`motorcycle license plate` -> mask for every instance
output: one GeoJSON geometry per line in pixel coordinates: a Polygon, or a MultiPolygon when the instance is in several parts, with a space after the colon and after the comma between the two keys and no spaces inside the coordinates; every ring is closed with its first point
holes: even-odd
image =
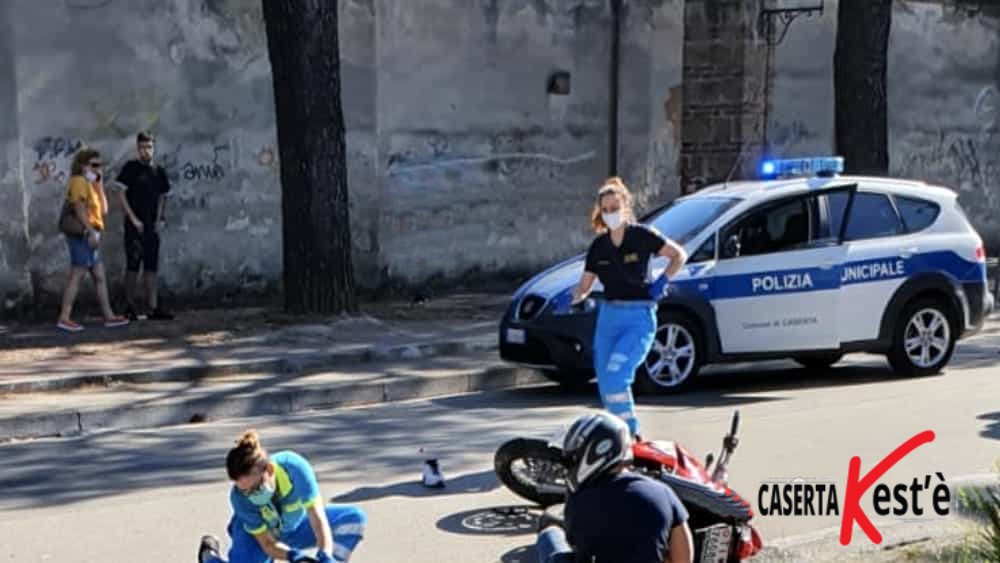
{"type": "Polygon", "coordinates": [[[506,336],[507,342],[515,344],[524,344],[526,341],[526,335],[524,329],[515,329],[509,328],[506,332],[506,336]]]}
{"type": "Polygon", "coordinates": [[[701,555],[699,559],[699,563],[727,563],[729,555],[732,539],[732,527],[725,524],[718,524],[702,530],[703,535],[701,555]]]}

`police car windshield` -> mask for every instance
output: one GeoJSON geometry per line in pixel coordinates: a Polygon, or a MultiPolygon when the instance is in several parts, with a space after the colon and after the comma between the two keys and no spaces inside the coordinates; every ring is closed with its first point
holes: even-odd
{"type": "Polygon", "coordinates": [[[663,210],[647,218],[643,222],[654,227],[663,235],[681,244],[686,243],[738,202],[739,198],[725,197],[699,197],[691,199],[678,200],[669,205],[663,210]]]}

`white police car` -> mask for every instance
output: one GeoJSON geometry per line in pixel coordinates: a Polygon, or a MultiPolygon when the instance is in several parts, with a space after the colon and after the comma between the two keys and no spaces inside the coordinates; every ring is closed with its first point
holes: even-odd
{"type": "MultiPolygon", "coordinates": [[[[954,191],[920,182],[885,178],[839,176],[844,160],[834,157],[764,162],[761,173],[770,179],[714,185],[673,201],[642,219],[685,247],[690,256],[686,267],[671,282],[669,295],[660,301],[658,336],[636,379],[636,389],[646,392],[670,392],[690,383],[704,364],[790,357],[807,367],[829,367],[850,351],[885,354],[895,371],[909,376],[936,373],[948,363],[957,340],[978,330],[993,307],[993,297],[988,290],[983,242],[962,211],[954,191]]],[[[572,290],[582,274],[583,254],[541,272],[518,289],[500,325],[500,356],[507,361],[542,368],[551,379],[564,383],[584,382],[593,377],[591,346],[601,288],[597,283],[589,308],[558,315],[549,304],[555,296],[572,290]]],[[[650,276],[659,275],[667,261],[661,258],[652,262],[650,276]]]]}

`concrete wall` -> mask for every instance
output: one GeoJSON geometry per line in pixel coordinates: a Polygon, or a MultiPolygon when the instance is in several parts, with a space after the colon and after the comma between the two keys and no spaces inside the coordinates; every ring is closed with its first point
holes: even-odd
{"type": "Polygon", "coordinates": [[[973,16],[952,6],[922,2],[896,2],[889,58],[889,93],[890,165],[892,174],[944,184],[959,191],[959,200],[985,240],[992,256],[1000,251],[1000,137],[997,129],[1000,119],[1000,9],[994,6],[990,12],[973,16]]]}
{"type": "MultiPolygon", "coordinates": [[[[588,242],[587,220],[593,194],[608,170],[608,80],[611,13],[606,0],[491,1],[443,0],[434,2],[378,2],[378,100],[379,170],[382,175],[381,221],[378,233],[383,278],[415,283],[431,278],[452,278],[478,271],[529,271],[583,249],[588,242]],[[570,95],[549,95],[546,88],[550,74],[557,71],[570,72],[570,95]]],[[[677,192],[677,144],[669,110],[672,93],[680,83],[681,0],[633,2],[622,16],[621,125],[620,170],[638,194],[641,208],[661,202],[677,192]]]]}
{"type": "MultiPolygon", "coordinates": [[[[211,298],[229,292],[271,292],[280,266],[280,194],[277,178],[272,91],[259,2],[175,0],[170,2],[67,0],[46,2],[12,1],[24,189],[28,200],[32,274],[37,294],[58,293],[67,263],[65,244],[54,227],[72,154],[82,143],[94,146],[115,169],[134,154],[134,132],[151,127],[158,134],[158,159],[165,165],[173,185],[167,212],[169,226],[163,234],[163,282],[168,291],[211,298]]],[[[120,208],[112,206],[104,251],[110,274],[117,279],[123,267],[120,208]]]]}
{"type": "MultiPolygon", "coordinates": [[[[959,191],[961,203],[986,242],[991,255],[1000,251],[1000,136],[996,135],[1000,117],[1000,15],[996,7],[979,13],[955,8],[953,4],[929,1],[901,0],[895,1],[890,39],[887,83],[890,150],[890,175],[943,184],[959,191]]],[[[833,56],[836,38],[836,0],[827,0],[823,16],[795,20],[784,42],[775,49],[775,76],[767,135],[775,155],[786,156],[832,154],[834,146],[833,56]]]]}
{"type": "MultiPolygon", "coordinates": [[[[358,283],[366,287],[453,279],[476,273],[527,272],[582,249],[588,241],[587,218],[594,191],[608,170],[608,80],[611,13],[606,0],[424,0],[340,0],[343,99],[348,133],[350,205],[358,283]],[[570,72],[570,94],[549,95],[546,83],[555,71],[570,72]]],[[[9,62],[0,91],[0,106],[19,118],[3,122],[0,139],[4,144],[1,261],[6,261],[0,290],[50,301],[61,289],[67,254],[54,225],[72,153],[83,143],[97,147],[116,168],[132,155],[134,132],[147,127],[157,132],[159,157],[173,180],[163,247],[163,287],[185,300],[275,292],[281,280],[280,193],[272,95],[264,29],[257,0],[63,0],[41,3],[11,0],[3,22],[13,30],[0,45],[0,59],[9,62]]],[[[620,170],[636,191],[641,210],[661,203],[678,193],[677,160],[683,0],[629,1],[622,17],[620,170]]],[[[104,251],[113,280],[122,269],[121,210],[113,203],[104,251]]]]}
{"type": "MultiPolygon", "coordinates": [[[[478,273],[529,272],[584,248],[590,237],[586,220],[595,189],[608,171],[608,90],[612,15],[607,0],[339,0],[351,215],[357,280],[365,287],[455,279],[478,273]],[[548,78],[556,71],[570,74],[569,95],[547,93],[548,78]]],[[[157,131],[159,156],[174,182],[163,246],[163,288],[184,301],[277,292],[281,278],[280,199],[270,68],[258,0],[9,0],[0,9],[0,111],[18,118],[0,121],[0,292],[8,309],[59,293],[68,257],[54,225],[72,153],[83,142],[96,146],[117,166],[132,155],[134,132],[147,127],[157,131]]],[[[1000,249],[1000,219],[996,219],[997,119],[1000,109],[997,14],[967,15],[936,3],[899,0],[895,4],[890,51],[890,128],[892,173],[956,186],[983,235],[1000,249]]],[[[620,172],[637,193],[641,211],[672,199],[680,192],[679,159],[685,0],[628,0],[622,15],[618,161],[620,172]]],[[[767,135],[773,154],[790,156],[831,152],[833,148],[833,61],[837,0],[827,0],[823,16],[797,19],[774,52],[767,135]]],[[[113,280],[122,271],[121,211],[113,204],[105,253],[113,280]]]]}
{"type": "MultiPolygon", "coordinates": [[[[5,198],[22,193],[27,203],[28,229],[14,220],[4,220],[0,261],[15,251],[18,238],[11,232],[30,232],[30,258],[22,269],[31,272],[36,296],[43,299],[60,291],[67,260],[64,244],[54,226],[73,151],[84,143],[98,148],[114,169],[133,156],[135,132],[146,127],[157,133],[159,161],[167,168],[173,187],[167,206],[168,225],[162,236],[162,282],[166,292],[207,301],[227,296],[243,297],[276,292],[281,277],[280,196],[271,76],[259,1],[247,0],[144,0],[140,2],[68,0],[41,3],[13,0],[4,21],[14,32],[8,43],[0,44],[0,57],[13,61],[14,77],[2,80],[0,104],[14,103],[11,93],[17,93],[17,120],[4,120],[0,139],[21,139],[17,145],[23,158],[3,176],[5,198]]],[[[343,98],[347,111],[352,214],[361,234],[370,235],[377,220],[373,199],[378,193],[374,160],[375,144],[374,1],[344,1],[342,9],[343,98]]],[[[114,200],[103,251],[113,281],[123,269],[121,211],[114,200]]],[[[359,272],[371,279],[377,268],[377,245],[372,236],[355,236],[355,259],[359,272]]],[[[18,269],[5,267],[0,289],[21,287],[8,278],[18,269]]],[[[21,206],[4,201],[3,213],[12,213],[21,206]]],[[[17,162],[16,150],[10,156],[6,162],[17,162]]]]}

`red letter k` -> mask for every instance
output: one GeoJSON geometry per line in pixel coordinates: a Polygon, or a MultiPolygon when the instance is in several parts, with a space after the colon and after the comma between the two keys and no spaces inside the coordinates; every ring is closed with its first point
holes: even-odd
{"type": "Polygon", "coordinates": [[[880,462],[859,481],[860,468],[861,462],[860,457],[854,456],[850,461],[845,495],[840,538],[840,543],[845,546],[850,544],[852,536],[854,522],[856,521],[872,542],[879,545],[883,538],[859,505],[860,498],[875,482],[900,460],[919,446],[933,441],[935,437],[933,431],[929,430],[916,435],[901,445],[880,462]]]}

